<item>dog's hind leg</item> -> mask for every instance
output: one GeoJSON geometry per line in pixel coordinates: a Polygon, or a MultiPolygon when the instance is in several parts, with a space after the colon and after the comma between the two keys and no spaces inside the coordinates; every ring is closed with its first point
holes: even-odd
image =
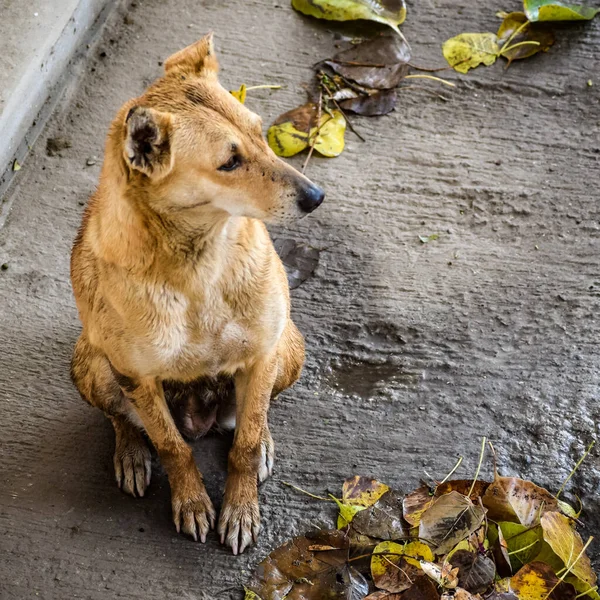
{"type": "Polygon", "coordinates": [[[302,335],[292,320],[289,318],[287,324],[283,332],[279,343],[277,356],[278,358],[278,367],[276,379],[271,397],[274,397],[294,384],[300,376],[304,362],[305,356],[305,347],[304,340],[302,335]]]}
{"type": "Polygon", "coordinates": [[[143,496],[150,482],[151,474],[151,454],[143,433],[143,427],[129,401],[123,394],[115,378],[108,360],[100,350],[91,345],[83,332],[76,344],[71,365],[71,377],[84,400],[103,411],[112,424],[115,431],[115,440],[114,467],[117,484],[123,491],[133,496],[143,496]]]}

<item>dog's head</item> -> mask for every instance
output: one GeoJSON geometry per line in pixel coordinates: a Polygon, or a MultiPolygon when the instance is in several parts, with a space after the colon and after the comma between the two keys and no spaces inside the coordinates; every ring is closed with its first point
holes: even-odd
{"type": "Polygon", "coordinates": [[[192,222],[208,210],[224,211],[230,215],[251,217],[274,223],[292,222],[317,208],[324,198],[324,191],[275,155],[263,138],[261,118],[249,110],[220,85],[217,78],[218,65],[213,46],[212,33],[172,56],[165,62],[166,75],[156,82],[139,98],[127,104],[119,115],[122,152],[132,185],[145,188],[145,196],[158,213],[185,213],[187,220],[192,222]]]}

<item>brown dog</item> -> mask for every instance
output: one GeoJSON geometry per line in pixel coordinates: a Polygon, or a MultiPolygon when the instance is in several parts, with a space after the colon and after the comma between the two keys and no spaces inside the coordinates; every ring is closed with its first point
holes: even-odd
{"type": "Polygon", "coordinates": [[[236,428],[229,459],[228,475],[218,527],[221,538],[235,553],[244,551],[260,530],[257,484],[272,472],[273,443],[266,420],[271,398],[297,381],[304,361],[304,340],[290,318],[289,292],[285,272],[263,223],[288,223],[316,209],[323,200],[324,192],[272,153],[261,134],[261,120],[219,85],[211,34],[167,59],[164,74],[140,97],[126,103],[118,113],[108,135],[99,187],[89,203],[72,252],[71,277],[83,329],[74,351],[71,376],[84,399],[104,411],[116,430],[114,465],[118,484],[126,493],[143,496],[150,480],[150,454],[143,432],[147,432],[169,477],[175,528],[203,541],[215,521],[215,512],[191,453],[171,415],[175,414],[189,437],[204,432],[216,421],[236,428]]]}

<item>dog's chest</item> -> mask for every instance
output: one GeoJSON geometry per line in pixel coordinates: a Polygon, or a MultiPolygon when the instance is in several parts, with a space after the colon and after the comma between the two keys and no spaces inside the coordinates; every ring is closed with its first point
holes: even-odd
{"type": "Polygon", "coordinates": [[[158,294],[148,311],[148,321],[147,350],[154,369],[166,372],[174,379],[185,379],[202,375],[213,376],[225,372],[233,372],[256,350],[258,335],[255,327],[232,309],[220,294],[214,292],[190,298],[176,291],[163,287],[158,294]]]}

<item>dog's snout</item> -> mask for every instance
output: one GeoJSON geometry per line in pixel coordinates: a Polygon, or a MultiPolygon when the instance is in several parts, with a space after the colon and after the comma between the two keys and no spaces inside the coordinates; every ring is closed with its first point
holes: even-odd
{"type": "Polygon", "coordinates": [[[323,189],[311,183],[311,184],[301,189],[298,196],[298,205],[303,212],[310,213],[320,206],[325,196],[325,193],[323,189]]]}

